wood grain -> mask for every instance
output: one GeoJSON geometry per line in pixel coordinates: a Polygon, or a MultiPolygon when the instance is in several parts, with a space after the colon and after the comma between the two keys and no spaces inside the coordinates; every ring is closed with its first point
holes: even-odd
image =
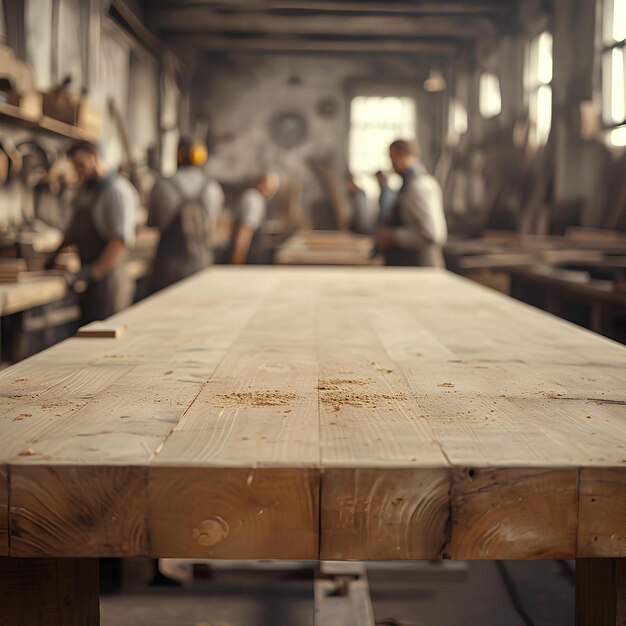
{"type": "Polygon", "coordinates": [[[454,472],[452,492],[452,529],[449,555],[455,559],[495,559],[500,558],[521,559],[574,558],[576,553],[577,504],[577,474],[576,470],[538,469],[526,470],[513,468],[509,469],[476,469],[454,472]]]}
{"type": "Polygon", "coordinates": [[[147,469],[140,467],[77,467],[67,466],[45,467],[18,465],[11,469],[11,507],[10,511],[11,555],[19,557],[52,556],[62,557],[144,555],[148,553],[148,535],[145,521],[147,480],[147,469]]]}
{"type": "Polygon", "coordinates": [[[383,472],[379,469],[328,469],[322,476],[321,560],[360,560],[439,559],[448,540],[450,507],[450,471],[443,469],[394,469],[383,472]]]}
{"type": "Polygon", "coordinates": [[[626,475],[622,469],[608,468],[583,468],[580,472],[578,543],[578,557],[626,557],[626,475]]]}
{"type": "Polygon", "coordinates": [[[309,469],[251,468],[232,468],[227,471],[213,468],[177,468],[155,467],[150,470],[149,498],[150,504],[149,514],[152,556],[167,557],[305,559],[316,559],[319,553],[318,505],[319,477],[317,470],[309,469]]]}
{"type": "Polygon", "coordinates": [[[0,604],[2,611],[0,619],[3,626],[91,626],[99,623],[98,559],[17,559],[2,557],[0,561],[0,604]]]}

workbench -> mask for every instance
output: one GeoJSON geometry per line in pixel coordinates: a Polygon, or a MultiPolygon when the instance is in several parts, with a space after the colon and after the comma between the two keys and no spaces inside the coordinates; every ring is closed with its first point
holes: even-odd
{"type": "Polygon", "coordinates": [[[340,231],[298,231],[284,242],[275,253],[274,263],[280,265],[314,265],[363,266],[382,265],[382,256],[372,256],[374,242],[372,237],[340,231]]]}
{"type": "Polygon", "coordinates": [[[622,625],[626,613],[626,348],[444,270],[368,268],[231,268],[208,269],[108,320],[128,328],[118,339],[74,338],[1,372],[0,523],[0,611],[20,624],[97,623],[97,557],[134,556],[235,559],[395,560],[410,559],[577,559],[577,623],[581,626],[622,625]]]}

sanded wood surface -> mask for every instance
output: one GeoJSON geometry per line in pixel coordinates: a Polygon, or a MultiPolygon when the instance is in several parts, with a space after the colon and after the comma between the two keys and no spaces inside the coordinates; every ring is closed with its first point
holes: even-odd
{"type": "Polygon", "coordinates": [[[119,338],[74,338],[0,373],[0,480],[0,551],[17,557],[141,555],[214,558],[435,559],[626,557],[626,348],[440,269],[212,268],[162,292],[109,320],[129,330],[119,338]]]}

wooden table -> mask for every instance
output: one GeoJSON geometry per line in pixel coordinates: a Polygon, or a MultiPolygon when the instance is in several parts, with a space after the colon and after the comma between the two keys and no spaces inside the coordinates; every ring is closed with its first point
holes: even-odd
{"type": "Polygon", "coordinates": [[[382,256],[372,257],[373,237],[338,231],[299,231],[286,240],[277,250],[274,261],[277,265],[307,265],[370,266],[382,264],[382,256]]]}
{"type": "Polygon", "coordinates": [[[129,329],[120,339],[72,339],[0,373],[3,411],[0,422],[0,555],[0,595],[5,615],[37,609],[48,621],[16,619],[15,623],[95,623],[97,612],[96,557],[123,556],[359,560],[378,559],[577,559],[578,625],[622,624],[626,616],[626,348],[445,271],[432,269],[219,268],[207,270],[111,318],[129,329]],[[58,614],[60,596],[66,608],[58,614]]]}

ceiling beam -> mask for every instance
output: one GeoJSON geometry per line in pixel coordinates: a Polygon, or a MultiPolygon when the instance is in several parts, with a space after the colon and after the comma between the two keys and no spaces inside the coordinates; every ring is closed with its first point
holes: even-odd
{"type": "Polygon", "coordinates": [[[485,18],[470,16],[463,17],[433,16],[412,17],[352,16],[283,16],[259,14],[244,12],[227,15],[201,7],[174,7],[150,10],[149,24],[152,29],[162,33],[177,31],[212,33],[257,33],[269,35],[284,35],[297,34],[301,35],[414,37],[418,36],[435,38],[442,37],[470,38],[491,36],[496,32],[492,22],[485,18]]]}
{"type": "Polygon", "coordinates": [[[380,2],[376,3],[335,1],[331,0],[151,0],[151,6],[174,6],[182,8],[199,6],[223,10],[274,11],[286,10],[295,11],[344,12],[381,14],[420,15],[505,15],[513,13],[513,3],[505,2],[419,2],[380,2]]]}
{"type": "Polygon", "coordinates": [[[435,56],[450,57],[458,52],[459,46],[452,43],[419,40],[411,41],[395,41],[391,40],[367,41],[336,41],[294,38],[248,38],[234,38],[217,35],[204,36],[193,34],[167,38],[174,45],[180,45],[189,46],[207,51],[229,51],[252,52],[281,53],[295,53],[299,52],[358,54],[397,55],[408,55],[427,54],[435,56]]]}

